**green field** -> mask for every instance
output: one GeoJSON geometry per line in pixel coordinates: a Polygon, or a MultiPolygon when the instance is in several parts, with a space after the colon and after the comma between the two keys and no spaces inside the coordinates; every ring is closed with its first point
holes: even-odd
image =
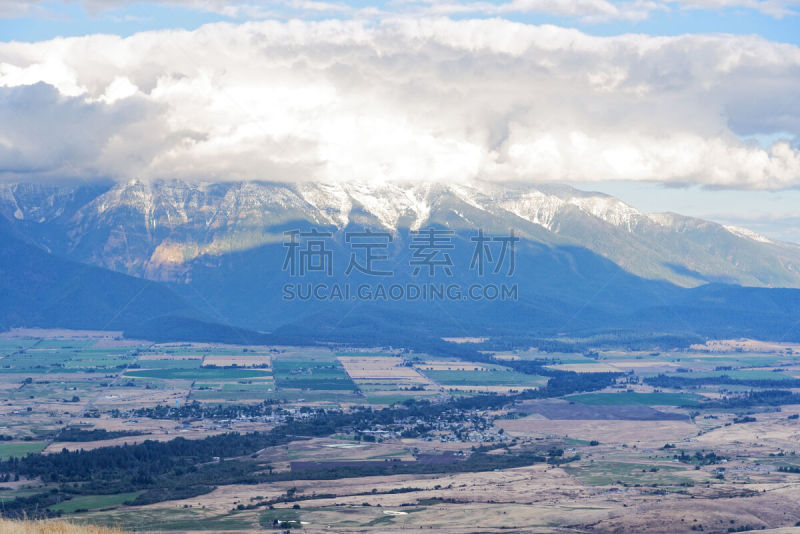
{"type": "Polygon", "coordinates": [[[705,371],[685,373],[668,373],[669,376],[675,376],[687,378],[703,378],[727,376],[734,379],[747,380],[768,380],[772,381],[791,380],[796,377],[784,372],[776,372],[768,370],[753,370],[739,369],[737,370],[713,371],[705,371]]]}
{"type": "Polygon", "coordinates": [[[782,363],[791,363],[796,360],[796,356],[784,354],[766,353],[718,353],[714,354],[694,353],[677,353],[673,361],[690,363],[695,362],[704,363],[715,367],[719,366],[746,367],[766,367],[778,365],[782,363]]]}
{"type": "Polygon", "coordinates": [[[364,397],[357,395],[353,391],[343,390],[281,390],[279,389],[269,395],[269,398],[281,400],[285,400],[290,403],[307,402],[321,402],[340,403],[344,402],[351,403],[364,403],[364,397]]]}
{"type": "Polygon", "coordinates": [[[0,365],[7,373],[76,373],[102,371],[112,371],[125,367],[133,361],[134,351],[127,348],[123,349],[119,348],[99,349],[87,348],[83,345],[92,342],[74,341],[64,342],[57,340],[45,340],[27,349],[23,352],[18,352],[5,357],[0,361],[0,365]]]}
{"type": "Polygon", "coordinates": [[[333,353],[326,353],[310,355],[306,358],[299,358],[294,354],[290,357],[274,357],[272,363],[276,386],[280,389],[293,389],[335,391],[352,391],[356,389],[356,385],[351,379],[333,353]]]}
{"type": "Polygon", "coordinates": [[[41,339],[36,345],[35,349],[83,349],[91,346],[96,342],[93,340],[73,340],[51,339],[41,339]]]}
{"type": "Polygon", "coordinates": [[[47,444],[43,442],[0,442],[0,460],[5,460],[11,457],[21,457],[31,453],[39,453],[45,448],[47,444]]]}
{"type": "Polygon", "coordinates": [[[283,389],[300,389],[323,390],[346,390],[351,391],[355,389],[355,385],[349,378],[337,379],[292,378],[292,379],[281,378],[276,380],[276,385],[283,389]]]}
{"type": "Polygon", "coordinates": [[[287,508],[282,509],[266,510],[259,514],[259,524],[265,528],[271,528],[273,521],[277,520],[278,522],[293,521],[300,521],[300,514],[298,510],[287,508]]]}
{"type": "Polygon", "coordinates": [[[362,357],[393,357],[397,356],[396,354],[384,352],[336,352],[336,356],[362,357]]]}
{"type": "Polygon", "coordinates": [[[39,340],[31,339],[15,339],[13,340],[0,340],[0,356],[11,354],[18,351],[31,346],[35,344],[39,340]]]}
{"type": "Polygon", "coordinates": [[[274,398],[275,392],[275,388],[274,383],[270,380],[260,380],[256,382],[243,384],[237,383],[226,383],[212,389],[193,390],[191,396],[192,400],[210,400],[215,399],[229,401],[264,400],[270,398],[274,398]]]}
{"type": "Polygon", "coordinates": [[[74,513],[78,510],[95,510],[116,507],[135,499],[141,492],[132,492],[110,495],[95,495],[79,496],[72,499],[50,507],[50,510],[56,512],[60,511],[66,514],[70,514],[74,513]]]}
{"type": "Polygon", "coordinates": [[[129,510],[123,509],[105,514],[92,517],[92,523],[103,524],[125,528],[132,531],[204,531],[217,532],[235,530],[244,530],[253,531],[257,524],[257,519],[252,511],[234,512],[216,515],[195,509],[146,509],[129,510]]]}
{"type": "Polygon", "coordinates": [[[248,378],[271,378],[271,373],[267,370],[256,370],[240,368],[196,368],[192,369],[182,368],[168,368],[164,369],[155,369],[131,370],[126,372],[126,376],[171,380],[177,379],[192,380],[232,380],[248,378]]]}
{"type": "Polygon", "coordinates": [[[657,465],[641,463],[617,462],[596,462],[579,467],[573,466],[566,466],[562,467],[565,471],[579,479],[582,483],[593,486],[603,486],[619,484],[628,485],[644,484],[651,485],[663,485],[672,486],[692,483],[692,479],[681,475],[687,471],[686,467],[657,465]],[[652,472],[651,469],[658,469],[652,472]]]}
{"type": "Polygon", "coordinates": [[[141,360],[137,362],[140,367],[150,369],[196,369],[201,367],[202,359],[200,358],[195,358],[193,359],[175,359],[153,360],[141,360]]]}
{"type": "Polygon", "coordinates": [[[583,404],[600,405],[642,405],[655,406],[659,405],[666,406],[690,406],[697,405],[701,397],[696,395],[681,393],[639,393],[624,392],[620,393],[589,393],[567,396],[566,400],[583,404]]]}

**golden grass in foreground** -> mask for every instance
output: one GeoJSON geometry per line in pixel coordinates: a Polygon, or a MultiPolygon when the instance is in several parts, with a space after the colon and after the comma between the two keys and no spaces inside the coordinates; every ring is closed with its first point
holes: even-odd
{"type": "Polygon", "coordinates": [[[0,531],[4,534],[123,534],[123,531],[117,529],[90,525],[80,525],[61,520],[42,520],[38,521],[26,520],[15,521],[15,520],[0,519],[0,531]]]}

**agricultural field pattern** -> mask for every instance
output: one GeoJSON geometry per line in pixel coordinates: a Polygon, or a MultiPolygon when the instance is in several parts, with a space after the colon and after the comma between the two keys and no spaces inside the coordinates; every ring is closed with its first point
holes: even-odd
{"type": "Polygon", "coordinates": [[[737,389],[790,392],[798,387],[800,368],[793,345],[761,346],[709,345],[662,353],[603,351],[586,354],[513,351],[495,353],[491,363],[464,361],[392,348],[359,349],[344,347],[242,346],[205,343],[156,343],[123,339],[115,332],[14,330],[0,337],[0,460],[4,461],[0,497],[5,507],[32,499],[50,515],[137,531],[254,531],[280,529],[313,532],[397,531],[407,529],[457,532],[546,531],[557,525],[563,530],[608,532],[700,530],[725,533],[798,524],[800,402],[746,402],[737,389]],[[157,473],[156,479],[192,480],[190,489],[133,479],[116,485],[63,474],[34,473],[36,467],[20,468],[28,458],[68,458],[120,446],[129,451],[158,443],[201,443],[231,435],[274,436],[269,444],[231,447],[231,456],[199,451],[187,461],[157,473]],[[547,373],[579,369],[582,374],[614,377],[604,388],[561,395],[535,395],[549,390],[547,373]],[[536,362],[544,375],[516,371],[513,362],[536,362]],[[495,399],[516,393],[513,401],[482,404],[477,399],[495,399]],[[242,475],[216,478],[222,465],[242,475]],[[364,424],[346,413],[374,414],[364,424]]]}

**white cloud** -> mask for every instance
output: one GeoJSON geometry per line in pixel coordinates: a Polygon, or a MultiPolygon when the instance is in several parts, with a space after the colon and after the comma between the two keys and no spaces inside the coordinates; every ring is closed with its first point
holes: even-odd
{"type": "Polygon", "coordinates": [[[13,18],[27,16],[40,16],[44,15],[45,11],[40,4],[42,3],[38,0],[0,0],[0,18],[13,18]]]}
{"type": "Polygon", "coordinates": [[[534,13],[573,18],[590,23],[596,23],[614,20],[631,21],[635,22],[647,19],[659,12],[668,12],[674,9],[719,11],[734,9],[765,15],[777,19],[800,14],[800,0],[594,0],[503,0],[497,1],[475,0],[416,0],[420,3],[429,6],[424,12],[431,15],[476,14],[489,15],[520,14],[534,13]]]}
{"type": "Polygon", "coordinates": [[[147,32],[127,38],[99,35],[34,43],[0,43],[0,172],[12,179],[31,175],[209,179],[339,180],[636,180],[739,188],[774,189],[800,187],[800,151],[783,140],[765,148],[739,140],[744,136],[800,131],[800,105],[795,92],[800,83],[800,48],[754,37],[712,36],[651,37],[639,35],[594,38],[577,31],[549,26],[530,26],[498,20],[399,19],[376,24],[354,21],[217,23],[192,31],[147,32]]]}
{"type": "MultiPolygon", "coordinates": [[[[368,18],[391,16],[444,16],[469,14],[487,16],[498,16],[512,14],[540,14],[577,19],[588,24],[618,20],[635,22],[649,18],[654,14],[675,9],[720,11],[733,9],[760,14],[779,19],[800,14],[800,0],[401,0],[390,2],[378,2],[357,7],[344,0],[154,0],[149,2],[216,14],[235,19],[285,19],[348,14],[368,18]]],[[[59,17],[59,7],[73,2],[37,0],[0,0],[0,18],[33,17],[59,17]]],[[[89,13],[96,14],[130,5],[145,3],[135,0],[81,0],[81,4],[89,13]]]]}
{"type": "Polygon", "coordinates": [[[682,8],[689,9],[721,10],[729,8],[733,8],[751,10],[778,19],[788,16],[793,16],[798,14],[798,8],[800,8],[800,1],[796,0],[668,0],[674,2],[682,8]]]}
{"type": "Polygon", "coordinates": [[[0,89],[0,173],[19,178],[103,176],[117,173],[113,170],[136,164],[138,159],[154,157],[161,148],[161,132],[154,132],[142,127],[154,120],[159,107],[143,98],[130,98],[110,106],[76,97],[62,96],[53,86],[43,83],[0,89]],[[135,141],[137,146],[127,146],[121,151],[117,149],[118,140],[135,141]]]}
{"type": "Polygon", "coordinates": [[[593,23],[615,20],[640,21],[646,19],[655,11],[669,11],[667,3],[647,0],[618,1],[604,0],[511,0],[498,2],[476,1],[422,0],[426,7],[422,12],[432,16],[451,15],[476,14],[492,16],[536,13],[578,19],[584,22],[593,23]]]}
{"type": "Polygon", "coordinates": [[[203,12],[216,14],[235,19],[258,19],[279,17],[290,17],[311,14],[339,14],[355,11],[345,3],[336,1],[314,0],[236,0],[232,1],[218,0],[155,0],[148,2],[133,0],[82,0],[78,1],[64,0],[60,1],[38,0],[0,0],[0,18],[9,18],[28,17],[45,18],[66,17],[60,9],[71,4],[79,3],[88,13],[95,15],[137,4],[160,4],[203,12]]]}

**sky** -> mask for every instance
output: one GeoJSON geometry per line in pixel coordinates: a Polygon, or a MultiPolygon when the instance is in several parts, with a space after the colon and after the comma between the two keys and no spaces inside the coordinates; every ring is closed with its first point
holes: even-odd
{"type": "Polygon", "coordinates": [[[318,181],[482,181],[562,182],[616,196],[645,212],[671,211],[747,228],[775,239],[800,242],[800,0],[473,0],[317,1],[223,2],[215,0],[177,0],[169,2],[88,1],[52,2],[0,0],[0,179],[8,181],[53,180],[68,178],[318,181]]]}

